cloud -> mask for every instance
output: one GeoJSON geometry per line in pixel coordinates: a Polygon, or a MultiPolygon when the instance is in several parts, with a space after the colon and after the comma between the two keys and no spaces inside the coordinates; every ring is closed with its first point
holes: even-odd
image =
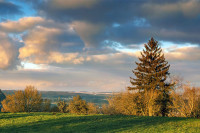
{"type": "Polygon", "coordinates": [[[51,0],[50,2],[50,6],[51,4],[52,8],[62,9],[66,9],[81,8],[89,8],[97,3],[99,0],[63,0],[65,1],[61,0],[51,0]]]}
{"type": "Polygon", "coordinates": [[[19,49],[19,57],[20,59],[38,64],[60,63],[64,63],[68,62],[69,63],[80,64],[84,60],[81,56],[80,58],[78,53],[69,53],[65,51],[62,52],[62,49],[68,46],[67,42],[70,42],[70,39],[68,39],[71,35],[72,37],[74,33],[67,27],[64,29],[57,28],[51,27],[36,26],[36,27],[29,31],[28,34],[23,37],[23,40],[25,45],[19,49]],[[67,38],[64,36],[62,36],[66,34],[67,38]]]}
{"type": "MultiPolygon", "coordinates": [[[[88,35],[81,34],[81,32],[77,32],[85,43],[87,45],[99,47],[106,38],[111,40],[120,42],[124,45],[128,45],[132,43],[143,43],[152,36],[156,37],[160,40],[179,42],[185,42],[200,43],[199,37],[197,37],[200,33],[196,29],[200,28],[199,22],[200,20],[199,15],[200,11],[199,7],[200,5],[200,1],[196,0],[188,0],[182,1],[178,0],[162,1],[155,0],[147,1],[128,1],[124,2],[120,0],[101,0],[94,4],[89,8],[53,8],[52,1],[47,1],[42,3],[37,9],[39,14],[48,18],[61,22],[68,22],[70,23],[75,22],[84,23],[88,25],[93,25],[97,27],[98,31],[92,32],[88,35]],[[114,23],[119,25],[117,27],[113,27],[114,23]],[[171,36],[167,33],[173,32],[173,36],[171,36]]],[[[75,3],[80,4],[80,1],[76,1],[75,3]]],[[[69,1],[73,3],[75,1],[69,1]]]]}
{"type": "Polygon", "coordinates": [[[179,61],[177,60],[188,61],[199,61],[200,59],[200,47],[190,47],[184,46],[186,47],[176,48],[172,50],[169,50],[169,52],[166,52],[165,55],[167,59],[172,60],[179,61]]]}
{"type": "Polygon", "coordinates": [[[0,52],[1,50],[0,55],[0,69],[11,69],[16,68],[17,65],[19,65],[19,62],[17,58],[18,54],[17,48],[15,47],[14,43],[5,33],[1,32],[0,33],[0,52]]]}
{"type": "MultiPolygon", "coordinates": [[[[134,5],[132,1],[123,2],[119,0],[112,0],[108,1],[106,0],[95,2],[97,1],[92,1],[96,3],[89,8],[76,8],[72,6],[72,8],[65,7],[61,8],[53,8],[57,5],[52,6],[52,1],[47,1],[39,5],[38,6],[37,11],[38,9],[38,14],[59,22],[67,23],[71,23],[74,27],[77,33],[85,44],[86,47],[101,47],[103,41],[111,36],[110,34],[109,36],[110,31],[109,31],[111,26],[112,28],[113,23],[119,23],[123,25],[123,24],[132,21],[130,20],[131,18],[134,24],[134,22],[135,14],[137,12],[133,12],[135,11],[137,7],[133,6],[134,5]],[[129,14],[131,13],[132,15],[129,14]]],[[[79,1],[73,2],[75,1],[70,1],[70,3],[76,3],[76,5],[80,5],[84,6],[84,4],[80,4],[83,2],[79,1]]],[[[68,1],[63,1],[63,3],[68,3],[68,1]]],[[[84,1],[86,4],[87,2],[84,1]]]]}
{"type": "Polygon", "coordinates": [[[81,69],[71,68],[63,68],[59,67],[49,66],[49,69],[44,71],[25,71],[21,70],[15,71],[9,72],[11,73],[0,72],[1,75],[5,75],[3,79],[0,79],[1,87],[1,88],[8,89],[23,89],[27,85],[33,85],[37,87],[37,89],[41,90],[64,91],[88,91],[92,92],[113,91],[118,91],[125,88],[126,84],[127,77],[123,77],[118,75],[112,74],[105,71],[100,71],[95,69],[79,68],[81,69]],[[117,80],[118,82],[115,81],[117,80]]]}
{"type": "Polygon", "coordinates": [[[0,24],[0,28],[2,31],[9,32],[25,32],[23,31],[28,30],[30,29],[36,25],[40,23],[44,22],[44,19],[40,17],[26,17],[22,18],[17,21],[11,21],[1,22],[0,24]]]}
{"type": "Polygon", "coordinates": [[[50,64],[54,63],[61,64],[65,63],[76,64],[82,64],[85,59],[83,57],[79,57],[79,54],[77,53],[67,53],[53,52],[49,52],[49,53],[45,55],[42,57],[39,55],[34,58],[29,59],[28,61],[38,64],[50,64]]]}
{"type": "MultiPolygon", "coordinates": [[[[72,27],[74,27],[75,30],[80,37],[84,42],[86,47],[93,47],[98,44],[95,43],[97,43],[97,39],[96,36],[103,30],[104,26],[103,24],[96,24],[85,22],[76,21],[71,23],[72,27]]],[[[101,41],[100,39],[99,41],[101,41]]]]}
{"type": "Polygon", "coordinates": [[[175,1],[172,3],[144,3],[146,4],[142,5],[142,8],[149,16],[157,18],[163,18],[169,15],[184,15],[186,17],[194,17],[198,16],[200,12],[200,7],[199,9],[200,4],[199,0],[187,0],[183,1],[175,1]]]}

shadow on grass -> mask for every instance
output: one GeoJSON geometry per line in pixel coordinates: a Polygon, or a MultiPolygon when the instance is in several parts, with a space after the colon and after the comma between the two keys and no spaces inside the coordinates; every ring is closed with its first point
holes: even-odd
{"type": "MultiPolygon", "coordinates": [[[[48,120],[35,122],[31,123],[27,123],[26,125],[12,125],[8,127],[0,128],[0,132],[10,133],[9,132],[15,133],[28,132],[47,132],[45,133],[51,132],[55,133],[57,132],[61,133],[63,132],[67,133],[68,132],[77,133],[79,132],[83,133],[110,132],[116,132],[128,130],[133,130],[139,127],[145,128],[151,126],[155,126],[158,124],[160,124],[168,122],[177,122],[186,118],[178,118],[158,117],[143,117],[133,116],[113,115],[103,115],[83,116],[70,116],[64,115],[64,117],[62,118],[48,120]]],[[[22,117],[24,117],[23,115],[27,115],[27,116],[30,114],[23,114],[22,113],[22,117]]],[[[35,115],[33,114],[29,113],[31,114],[30,115],[35,115]]],[[[50,115],[52,114],[48,114],[46,115],[50,115]]]]}

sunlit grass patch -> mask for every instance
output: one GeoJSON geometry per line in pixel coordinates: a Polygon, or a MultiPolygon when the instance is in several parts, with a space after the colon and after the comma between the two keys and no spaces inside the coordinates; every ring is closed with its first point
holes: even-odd
{"type": "Polygon", "coordinates": [[[57,113],[56,114],[50,113],[0,113],[0,133],[27,132],[31,133],[36,132],[56,133],[59,132],[75,132],[75,133],[79,132],[83,133],[106,132],[112,132],[110,133],[121,132],[125,133],[128,132],[177,132],[193,132],[195,133],[200,132],[200,119],[188,118],[180,118],[158,117],[146,117],[134,116],[112,115],[76,115],[57,113]]]}

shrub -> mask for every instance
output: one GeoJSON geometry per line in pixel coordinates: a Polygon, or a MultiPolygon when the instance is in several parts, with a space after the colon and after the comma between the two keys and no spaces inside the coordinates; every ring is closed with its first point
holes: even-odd
{"type": "Polygon", "coordinates": [[[101,111],[102,114],[115,115],[120,113],[116,111],[114,107],[109,105],[110,104],[103,104],[101,110],[101,111]]]}
{"type": "Polygon", "coordinates": [[[88,107],[88,112],[86,113],[91,114],[98,114],[99,112],[98,108],[99,109],[98,105],[97,107],[94,103],[87,103],[88,107]]]}
{"type": "Polygon", "coordinates": [[[63,113],[67,112],[66,107],[67,109],[67,105],[65,101],[63,100],[62,102],[59,97],[59,100],[57,104],[58,110],[62,113],[63,113]]]}
{"type": "Polygon", "coordinates": [[[73,100],[70,100],[69,105],[67,109],[68,109],[70,113],[77,114],[87,114],[89,109],[88,110],[88,106],[85,100],[81,100],[83,99],[78,95],[75,97],[73,97],[73,100]]]}

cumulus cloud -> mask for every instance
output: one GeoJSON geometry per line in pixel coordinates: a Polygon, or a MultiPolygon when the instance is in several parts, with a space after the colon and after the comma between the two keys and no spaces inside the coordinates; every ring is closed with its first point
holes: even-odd
{"type": "Polygon", "coordinates": [[[0,32],[0,52],[1,50],[0,55],[0,69],[12,69],[17,67],[15,66],[19,64],[17,63],[19,63],[17,58],[18,54],[17,48],[15,46],[13,41],[4,33],[0,32]]]}
{"type": "Polygon", "coordinates": [[[61,51],[63,44],[67,42],[67,40],[62,40],[63,34],[72,34],[68,31],[71,31],[69,30],[62,29],[50,27],[37,26],[31,30],[27,35],[23,37],[24,42],[25,46],[20,48],[19,51],[19,58],[22,60],[24,60],[32,62],[38,64],[58,63],[65,63],[67,62],[76,64],[80,64],[84,59],[81,57],[79,57],[78,53],[71,53],[61,52],[61,51]]]}
{"type": "Polygon", "coordinates": [[[44,19],[40,17],[26,17],[22,18],[17,21],[10,21],[10,20],[5,22],[1,22],[0,25],[0,30],[7,32],[22,32],[26,30],[30,29],[36,25],[40,23],[44,22],[44,19]]]}

